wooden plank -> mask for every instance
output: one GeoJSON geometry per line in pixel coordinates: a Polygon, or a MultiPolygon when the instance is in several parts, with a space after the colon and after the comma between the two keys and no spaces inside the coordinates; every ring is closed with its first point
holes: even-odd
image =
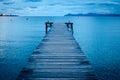
{"type": "Polygon", "coordinates": [[[28,63],[23,69],[20,74],[17,78],[17,80],[98,80],[93,70],[89,61],[74,38],[71,32],[69,31],[64,23],[54,23],[52,28],[51,29],[46,35],[36,49],[37,50],[34,50],[32,55],[31,56],[28,61],[28,63]]]}
{"type": "Polygon", "coordinates": [[[90,79],[92,78],[30,78],[27,80],[99,80],[95,78],[90,79]]]}

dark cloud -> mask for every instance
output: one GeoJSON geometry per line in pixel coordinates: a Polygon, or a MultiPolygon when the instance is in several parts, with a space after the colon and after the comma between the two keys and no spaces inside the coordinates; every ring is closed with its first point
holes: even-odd
{"type": "Polygon", "coordinates": [[[49,4],[50,6],[61,5],[63,4],[60,3],[53,3],[49,4]]]}
{"type": "Polygon", "coordinates": [[[93,5],[105,6],[120,6],[120,3],[114,3],[110,2],[112,3],[87,3],[84,5],[92,5],[95,6],[93,5]]]}
{"type": "Polygon", "coordinates": [[[51,6],[55,6],[58,5],[63,6],[77,6],[82,4],[69,3],[65,3],[57,2],[55,3],[51,3],[47,5],[51,6]],[[74,4],[75,4],[76,5],[74,5],[74,4]]]}
{"type": "Polygon", "coordinates": [[[30,6],[30,8],[34,9],[38,7],[36,7],[30,6]]]}
{"type": "Polygon", "coordinates": [[[18,10],[24,10],[21,8],[13,8],[11,9],[18,10]]]}
{"type": "Polygon", "coordinates": [[[43,0],[24,0],[27,2],[41,2],[43,0]]]}
{"type": "Polygon", "coordinates": [[[14,4],[14,2],[5,2],[2,4],[7,5],[14,4]]]}
{"type": "Polygon", "coordinates": [[[6,9],[0,9],[0,10],[4,11],[6,9]]]}

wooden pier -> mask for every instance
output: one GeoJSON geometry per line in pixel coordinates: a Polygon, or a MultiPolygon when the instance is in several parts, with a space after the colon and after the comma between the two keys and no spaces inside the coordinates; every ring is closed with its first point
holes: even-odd
{"type": "MultiPolygon", "coordinates": [[[[73,34],[73,23],[71,24],[70,22],[70,24],[72,27],[69,26],[69,23],[51,23],[50,26],[52,26],[50,30],[46,29],[46,35],[43,39],[39,45],[36,50],[34,50],[30,58],[29,59],[28,64],[24,67],[20,73],[20,74],[17,78],[17,80],[98,80],[91,66],[91,65],[83,52],[78,44],[74,38],[72,34],[73,34]]],[[[46,23],[47,29],[49,23],[46,23]]]]}

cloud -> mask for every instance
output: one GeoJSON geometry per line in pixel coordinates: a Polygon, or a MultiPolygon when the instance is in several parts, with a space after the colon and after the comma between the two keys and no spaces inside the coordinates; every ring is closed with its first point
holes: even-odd
{"type": "Polygon", "coordinates": [[[24,0],[27,2],[41,2],[43,0],[24,0]]]}
{"type": "Polygon", "coordinates": [[[112,2],[108,1],[106,2],[90,2],[82,4],[84,5],[89,5],[87,6],[92,5],[96,5],[105,6],[109,6],[113,5],[111,6],[119,5],[120,7],[120,3],[118,2],[112,2]]]}
{"type": "Polygon", "coordinates": [[[18,10],[23,10],[23,8],[13,8],[11,9],[18,10]]]}
{"type": "Polygon", "coordinates": [[[0,2],[3,2],[5,0],[0,0],[0,2]]]}
{"type": "Polygon", "coordinates": [[[49,4],[50,6],[61,5],[63,4],[60,3],[53,3],[49,4]]]}
{"type": "Polygon", "coordinates": [[[10,5],[15,3],[17,1],[15,0],[4,0],[3,4],[6,5],[10,5]]]}
{"type": "Polygon", "coordinates": [[[5,2],[2,4],[7,5],[14,4],[14,2],[5,2]]]}
{"type": "Polygon", "coordinates": [[[0,2],[1,2],[5,0],[0,0],[0,2]]]}
{"type": "Polygon", "coordinates": [[[30,6],[30,8],[34,9],[38,7],[35,6],[30,6]]]}
{"type": "Polygon", "coordinates": [[[0,10],[4,11],[6,9],[0,9],[0,10]]]}
{"type": "Polygon", "coordinates": [[[91,12],[98,13],[120,13],[119,7],[120,9],[120,4],[119,2],[111,1],[96,0],[96,1],[91,0],[87,1],[89,0],[82,1],[76,0],[51,0],[53,1],[49,0],[0,0],[2,5],[1,7],[1,11],[0,12],[3,12],[3,10],[6,14],[6,12],[21,15],[45,15],[43,16],[48,15],[50,16],[55,15],[53,16],[58,15],[56,16],[61,15],[63,15],[69,13],[93,13],[91,12]],[[7,5],[9,6],[6,6],[7,5]]]}

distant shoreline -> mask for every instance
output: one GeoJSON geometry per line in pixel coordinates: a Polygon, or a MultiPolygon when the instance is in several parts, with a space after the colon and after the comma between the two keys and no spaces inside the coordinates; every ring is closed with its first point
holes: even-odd
{"type": "Polygon", "coordinates": [[[63,16],[120,16],[120,14],[98,14],[94,13],[82,14],[72,14],[70,13],[63,16]]]}
{"type": "Polygon", "coordinates": [[[8,16],[15,17],[19,15],[14,15],[4,14],[0,14],[0,17],[10,17],[8,16]]]}

